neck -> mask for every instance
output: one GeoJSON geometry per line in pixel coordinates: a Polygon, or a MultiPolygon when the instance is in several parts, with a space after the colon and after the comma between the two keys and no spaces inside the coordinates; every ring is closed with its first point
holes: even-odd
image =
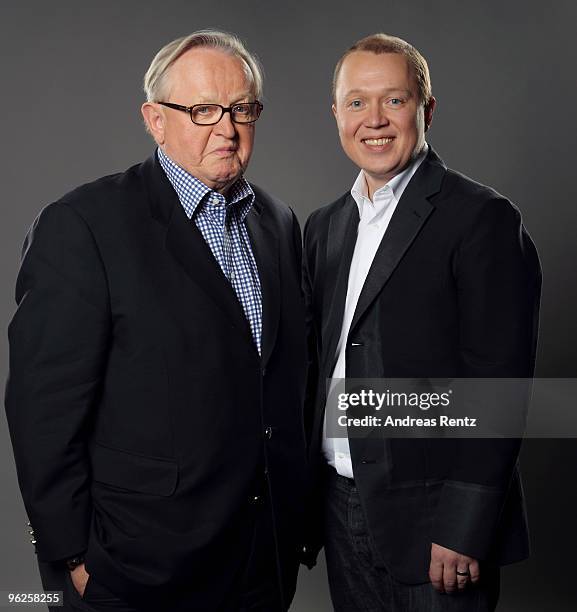
{"type": "Polygon", "coordinates": [[[365,171],[364,173],[365,181],[367,188],[367,197],[372,203],[374,194],[376,191],[384,186],[395,176],[401,172],[398,172],[384,179],[382,178],[376,179],[370,175],[365,171]]]}

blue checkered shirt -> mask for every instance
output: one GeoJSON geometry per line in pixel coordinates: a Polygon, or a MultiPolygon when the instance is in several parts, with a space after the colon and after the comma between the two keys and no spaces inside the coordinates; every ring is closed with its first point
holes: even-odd
{"type": "Polygon", "coordinates": [[[241,177],[231,187],[227,197],[211,189],[172,161],[159,147],[157,153],[160,164],[176,192],[188,218],[193,219],[212,252],[222,271],[231,284],[242,307],[251,329],[253,339],[260,355],[261,349],[262,319],[262,300],[259,276],[245,223],[245,219],[254,202],[255,195],[247,181],[241,177]]]}

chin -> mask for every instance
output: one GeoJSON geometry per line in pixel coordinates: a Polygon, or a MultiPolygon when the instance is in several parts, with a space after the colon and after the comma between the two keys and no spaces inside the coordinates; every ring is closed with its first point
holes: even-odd
{"type": "Polygon", "coordinates": [[[384,167],[381,166],[372,168],[369,166],[365,166],[366,172],[370,174],[376,178],[383,180],[388,181],[387,177],[389,177],[391,173],[395,173],[395,167],[390,166],[384,167]]]}
{"type": "Polygon", "coordinates": [[[232,164],[228,164],[219,168],[217,172],[215,172],[215,176],[218,176],[220,180],[227,181],[234,180],[242,173],[242,169],[238,163],[234,163],[232,164]]]}

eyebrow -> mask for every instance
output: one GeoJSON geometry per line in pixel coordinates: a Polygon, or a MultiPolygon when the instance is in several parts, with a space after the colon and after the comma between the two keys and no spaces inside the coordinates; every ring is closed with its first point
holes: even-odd
{"type": "MultiPolygon", "coordinates": [[[[197,97],[198,101],[194,104],[216,104],[214,100],[216,96],[212,95],[213,96],[205,95],[201,95],[197,97]]],[[[245,92],[232,97],[233,101],[230,104],[234,104],[244,100],[245,98],[249,98],[253,97],[256,98],[252,92],[245,92]]]]}
{"type": "MultiPolygon", "coordinates": [[[[388,88],[378,93],[381,95],[384,95],[395,92],[402,93],[411,96],[412,92],[408,90],[401,88],[388,88]]],[[[343,97],[346,98],[354,95],[364,94],[371,93],[366,90],[360,89],[352,89],[347,92],[343,97]]]]}

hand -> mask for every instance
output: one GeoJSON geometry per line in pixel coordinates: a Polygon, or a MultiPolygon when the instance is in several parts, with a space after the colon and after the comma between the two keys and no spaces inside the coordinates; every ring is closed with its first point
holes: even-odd
{"type": "Polygon", "coordinates": [[[479,581],[480,574],[478,561],[473,558],[461,554],[432,542],[431,553],[431,560],[429,572],[429,577],[434,588],[439,592],[451,593],[457,590],[462,590],[466,587],[469,580],[474,584],[479,581]],[[456,571],[463,572],[469,572],[469,576],[458,576],[456,571]]]}
{"type": "Polygon", "coordinates": [[[86,572],[85,565],[81,564],[71,571],[70,574],[73,585],[81,597],[83,597],[85,589],[87,583],[90,575],[86,572]]]}

